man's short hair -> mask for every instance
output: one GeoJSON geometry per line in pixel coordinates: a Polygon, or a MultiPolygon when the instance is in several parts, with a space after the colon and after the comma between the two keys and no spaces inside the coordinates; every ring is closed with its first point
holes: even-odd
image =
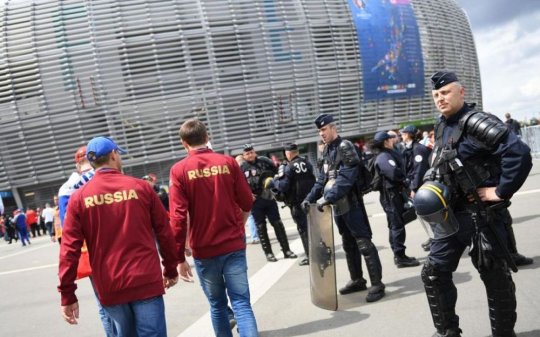
{"type": "Polygon", "coordinates": [[[506,114],[505,112],[505,118],[510,119],[511,118],[511,114],[507,112],[506,114]]]}
{"type": "Polygon", "coordinates": [[[193,146],[203,145],[207,143],[208,136],[206,127],[204,123],[197,119],[192,118],[185,121],[180,128],[179,133],[181,140],[187,143],[188,145],[193,146]]]}

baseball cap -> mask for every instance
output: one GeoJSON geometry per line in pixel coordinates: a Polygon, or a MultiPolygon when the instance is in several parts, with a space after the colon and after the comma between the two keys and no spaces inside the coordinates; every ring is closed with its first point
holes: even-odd
{"type": "Polygon", "coordinates": [[[284,146],[284,148],[285,151],[294,151],[298,150],[298,148],[297,144],[293,143],[290,143],[284,146]]]}
{"type": "Polygon", "coordinates": [[[417,132],[417,128],[415,126],[411,125],[408,125],[399,131],[402,133],[407,133],[416,134],[417,132]]]}
{"type": "Polygon", "coordinates": [[[378,143],[379,143],[391,138],[395,138],[395,136],[393,135],[388,134],[386,131],[378,131],[374,136],[374,141],[378,143]]]}
{"type": "Polygon", "coordinates": [[[95,161],[99,157],[106,155],[114,150],[118,151],[119,153],[123,154],[128,153],[124,149],[120,148],[111,138],[99,136],[92,139],[87,145],[87,151],[86,156],[89,161],[95,161]]]}

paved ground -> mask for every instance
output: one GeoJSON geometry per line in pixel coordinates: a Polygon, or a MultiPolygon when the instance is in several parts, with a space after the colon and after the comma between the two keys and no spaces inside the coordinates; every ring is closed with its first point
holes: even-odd
{"type": "MultiPolygon", "coordinates": [[[[379,302],[368,304],[365,300],[365,292],[339,297],[339,310],[335,312],[319,309],[310,303],[308,268],[297,266],[297,260],[280,260],[276,263],[266,263],[259,245],[248,245],[248,258],[252,301],[262,337],[307,336],[340,336],[413,337],[430,336],[434,332],[420,276],[421,267],[397,269],[393,264],[385,218],[379,205],[377,194],[371,194],[365,199],[374,233],[374,240],[379,250],[383,265],[383,280],[387,286],[387,296],[379,302]]],[[[70,326],[61,319],[59,307],[59,295],[56,291],[58,246],[42,237],[32,240],[32,246],[23,248],[17,243],[8,246],[5,242],[0,242],[0,320],[2,336],[81,336],[103,336],[97,313],[94,296],[87,279],[79,281],[80,321],[79,326],[70,326]]],[[[511,208],[519,249],[522,253],[535,259],[535,264],[523,268],[513,276],[517,287],[518,317],[516,328],[517,337],[540,337],[540,294],[537,290],[540,283],[540,237],[537,225],[540,214],[540,161],[536,160],[534,168],[526,184],[514,198],[511,208]]],[[[207,303],[198,284],[180,283],[169,291],[165,298],[169,336],[212,337],[207,303]]],[[[490,336],[485,290],[466,253],[454,277],[459,293],[457,308],[464,336],[472,337],[490,336]]],[[[420,247],[426,236],[418,221],[407,226],[408,254],[424,261],[426,254],[420,247]]],[[[287,209],[281,209],[293,251],[301,253],[301,244],[287,209]]],[[[336,241],[338,286],[347,282],[348,274],[339,237],[336,241]]],[[[274,251],[280,250],[277,242],[273,240],[274,251]]]]}

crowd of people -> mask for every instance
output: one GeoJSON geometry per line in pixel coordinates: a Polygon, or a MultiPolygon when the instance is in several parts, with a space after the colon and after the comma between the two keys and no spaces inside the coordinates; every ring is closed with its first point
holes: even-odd
{"type": "Polygon", "coordinates": [[[193,271],[185,257],[193,257],[195,271],[210,307],[211,320],[216,336],[231,336],[231,320],[237,323],[240,336],[258,336],[257,322],[251,305],[246,256],[246,225],[250,224],[251,242],[259,242],[265,258],[269,263],[278,261],[268,233],[267,222],[271,224],[284,259],[296,259],[279,212],[278,201],[289,208],[304,250],[299,266],[310,265],[310,251],[308,214],[313,207],[324,213],[330,209],[341,238],[350,279],[338,292],[343,295],[367,290],[366,302],[375,302],[386,296],[382,265],[364,202],[366,191],[378,191],[380,204],[386,215],[389,241],[396,268],[418,267],[420,262],[406,253],[406,224],[418,216],[426,231],[426,242],[421,245],[430,254],[420,272],[438,337],[462,336],[454,306],[458,293],[451,279],[464,249],[472,244],[471,257],[486,287],[493,336],[514,336],[516,313],[515,288],[509,270],[534,261],[518,253],[508,206],[510,197],[521,187],[531,168],[530,150],[519,138],[519,129],[508,114],[506,124],[490,114],[476,111],[473,104],[464,102],[464,89],[454,73],[442,71],[431,76],[433,100],[441,115],[433,130],[420,130],[412,124],[397,130],[381,130],[363,148],[339,135],[336,119],[331,114],[321,114],[313,121],[321,140],[316,164],[301,155],[298,144],[288,143],[283,147],[284,161],[259,155],[253,145],[247,143],[235,158],[212,151],[205,124],[195,118],[185,121],[180,128],[180,142],[188,154],[171,168],[168,186],[159,184],[157,174],[149,173],[141,178],[122,174],[122,157],[126,152],[111,138],[96,137],[75,152],[75,171],[61,187],[51,206],[48,202],[43,209],[16,209],[12,215],[3,214],[0,222],[6,241],[20,240],[23,246],[31,244],[30,238],[47,235],[60,244],[59,272],[62,315],[69,324],[76,324],[79,317],[76,280],[88,277],[95,292],[100,316],[106,336],[166,336],[164,293],[180,280],[194,282],[193,271]],[[370,287],[363,273],[362,258],[367,270],[370,287]]]}

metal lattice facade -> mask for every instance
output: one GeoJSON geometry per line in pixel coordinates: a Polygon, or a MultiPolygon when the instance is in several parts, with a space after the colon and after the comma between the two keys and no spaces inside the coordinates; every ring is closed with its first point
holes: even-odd
{"type": "Polygon", "coordinates": [[[73,169],[73,152],[96,135],[109,135],[130,153],[123,158],[127,172],[136,175],[152,171],[166,177],[170,165],[184,154],[178,139],[178,128],[187,117],[199,117],[208,124],[214,150],[236,153],[244,143],[251,142],[260,150],[280,147],[285,142],[312,143],[318,138],[312,123],[318,113],[331,113],[338,119],[341,134],[347,136],[366,134],[411,120],[430,118],[435,115],[427,77],[437,70],[447,68],[458,72],[467,90],[467,99],[481,104],[481,92],[476,52],[468,20],[454,0],[411,0],[420,32],[426,80],[424,97],[375,101],[364,101],[361,62],[356,33],[347,0],[201,0],[121,1],[99,0],[25,1],[4,1],[0,9],[0,145],[0,190],[29,191],[44,195],[57,188],[73,169]]]}

